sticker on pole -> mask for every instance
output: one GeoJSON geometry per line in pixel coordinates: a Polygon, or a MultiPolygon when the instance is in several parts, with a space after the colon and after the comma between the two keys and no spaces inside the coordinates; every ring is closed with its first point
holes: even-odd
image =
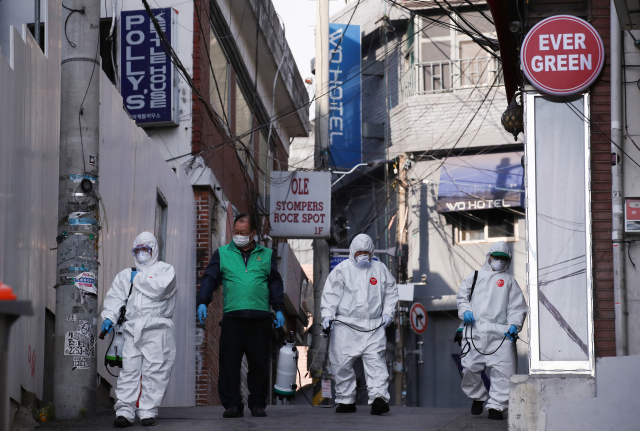
{"type": "Polygon", "coordinates": [[[332,398],[331,380],[326,379],[322,379],[322,397],[327,398],[332,398]]]}
{"type": "Polygon", "coordinates": [[[524,40],[521,51],[521,62],[524,73],[532,85],[540,91],[547,94],[561,96],[567,96],[583,92],[596,80],[603,67],[605,56],[604,45],[600,36],[593,26],[583,19],[567,15],[559,15],[542,20],[529,31],[524,40]]]}
{"type": "Polygon", "coordinates": [[[79,289],[90,293],[97,294],[97,288],[95,284],[95,274],[92,272],[83,272],[77,275],[74,279],[74,283],[79,289]]]}
{"type": "Polygon", "coordinates": [[[426,311],[424,307],[421,303],[414,303],[410,310],[410,314],[411,326],[414,332],[419,335],[425,332],[427,325],[427,315],[426,311]]]}

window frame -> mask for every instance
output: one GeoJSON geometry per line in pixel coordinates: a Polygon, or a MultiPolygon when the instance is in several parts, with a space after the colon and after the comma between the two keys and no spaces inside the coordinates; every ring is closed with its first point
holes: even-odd
{"type": "MultiPolygon", "coordinates": [[[[462,236],[463,232],[462,228],[462,223],[459,218],[454,226],[454,237],[456,245],[462,245],[486,243],[493,243],[501,241],[508,242],[517,242],[519,237],[519,225],[516,213],[512,213],[514,229],[514,235],[511,237],[507,236],[501,237],[489,237],[488,233],[489,231],[488,212],[484,212],[484,239],[480,240],[462,240],[462,236]]],[[[458,212],[458,217],[463,217],[458,212]]],[[[496,211],[494,209],[490,211],[496,211]]]]}

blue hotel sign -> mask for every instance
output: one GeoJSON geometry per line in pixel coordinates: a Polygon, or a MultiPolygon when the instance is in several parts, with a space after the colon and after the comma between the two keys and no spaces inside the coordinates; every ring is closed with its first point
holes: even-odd
{"type": "MultiPolygon", "coordinates": [[[[121,15],[120,39],[121,53],[121,93],[126,109],[140,127],[177,126],[179,121],[178,112],[177,73],[174,66],[165,52],[160,39],[150,18],[144,9],[134,11],[123,11],[121,15]]],[[[167,39],[175,46],[174,11],[170,8],[152,9],[152,11],[167,39]]]]}
{"type": "Polygon", "coordinates": [[[329,53],[331,60],[329,68],[329,83],[330,87],[329,98],[330,107],[329,126],[329,143],[332,166],[340,168],[351,168],[360,163],[362,159],[362,139],[361,126],[362,122],[361,91],[361,45],[360,26],[330,23],[329,28],[329,53]]]}

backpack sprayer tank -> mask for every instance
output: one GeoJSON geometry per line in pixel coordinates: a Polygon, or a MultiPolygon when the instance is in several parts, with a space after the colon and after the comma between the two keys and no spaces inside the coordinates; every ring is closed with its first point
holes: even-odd
{"type": "MultiPolygon", "coordinates": [[[[123,325],[126,320],[125,316],[126,314],[126,303],[120,308],[119,316],[117,322],[112,329],[114,333],[110,344],[105,355],[105,366],[117,367],[122,368],[123,366],[123,359],[122,354],[124,343],[123,325]]],[[[131,285],[127,302],[133,290],[133,281],[137,273],[137,269],[133,266],[130,279],[131,285]]],[[[99,335],[99,339],[103,339],[108,332],[106,329],[99,335]]]]}
{"type": "Polygon", "coordinates": [[[295,382],[296,380],[297,365],[299,353],[295,345],[295,341],[291,330],[289,338],[284,342],[282,347],[279,352],[276,383],[274,386],[274,393],[280,400],[285,399],[290,400],[294,398],[297,387],[295,382]]]}

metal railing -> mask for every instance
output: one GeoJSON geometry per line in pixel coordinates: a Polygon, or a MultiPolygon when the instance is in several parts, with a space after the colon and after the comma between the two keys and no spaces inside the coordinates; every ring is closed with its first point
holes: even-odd
{"type": "MultiPolygon", "coordinates": [[[[424,94],[437,93],[475,87],[484,87],[492,85],[498,72],[499,61],[493,57],[478,57],[466,59],[449,60],[418,63],[414,64],[400,79],[400,94],[402,101],[416,94],[424,94]]],[[[501,85],[503,81],[502,74],[498,81],[501,85]]]]}

